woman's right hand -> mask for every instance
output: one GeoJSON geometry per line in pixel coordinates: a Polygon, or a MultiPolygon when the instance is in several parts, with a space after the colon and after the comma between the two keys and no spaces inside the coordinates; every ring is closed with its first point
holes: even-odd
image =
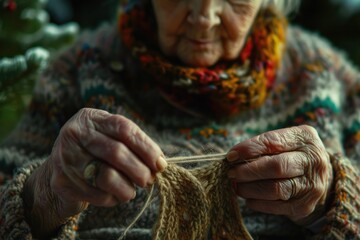
{"type": "MultiPolygon", "coordinates": [[[[62,128],[49,158],[43,166],[42,174],[46,172],[49,187],[59,219],[64,219],[76,215],[86,208],[89,203],[97,206],[110,207],[122,202],[127,202],[135,197],[135,186],[144,187],[153,184],[156,173],[165,169],[166,165],[163,154],[159,146],[134,123],[125,117],[118,115],[114,115],[104,111],[95,109],[82,109],[69,120],[62,128]],[[95,180],[95,187],[88,183],[84,177],[84,170],[88,164],[95,160],[99,162],[99,170],[95,180]]],[[[36,199],[36,191],[33,195],[36,199]]]]}

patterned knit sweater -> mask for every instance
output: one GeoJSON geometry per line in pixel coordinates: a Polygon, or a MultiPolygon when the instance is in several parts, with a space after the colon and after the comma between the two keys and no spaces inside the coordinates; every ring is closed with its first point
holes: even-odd
{"type": "MultiPolygon", "coordinates": [[[[309,238],[328,239],[360,239],[360,198],[360,187],[358,167],[360,162],[360,72],[348,62],[342,54],[332,48],[329,43],[317,36],[296,27],[288,27],[287,46],[274,88],[261,108],[249,111],[234,119],[224,122],[194,117],[173,107],[157,94],[156,90],[148,89],[129,90],[125,82],[140,77],[147,77],[125,61],[122,44],[115,27],[105,26],[96,32],[84,34],[78,43],[58,56],[43,74],[37,83],[32,101],[28,110],[15,130],[0,147],[0,239],[31,239],[31,231],[24,218],[24,206],[21,196],[23,185],[31,173],[35,169],[49,156],[51,148],[62,125],[81,108],[86,107],[98,108],[126,116],[134,121],[159,144],[167,156],[190,155],[228,151],[234,144],[264,131],[302,124],[314,126],[331,153],[340,151],[331,147],[339,142],[342,147],[341,154],[333,157],[332,162],[335,173],[334,200],[320,227],[311,228],[294,224],[285,217],[259,213],[246,208],[241,200],[242,213],[246,227],[254,238],[299,239],[309,238]]],[[[91,206],[79,216],[71,220],[59,230],[57,238],[62,239],[87,238],[96,239],[116,239],[137,213],[143,205],[146,193],[139,188],[136,200],[110,208],[102,208],[91,206]]],[[[152,227],[156,220],[158,202],[156,198],[127,235],[127,239],[150,239],[152,227]]]]}

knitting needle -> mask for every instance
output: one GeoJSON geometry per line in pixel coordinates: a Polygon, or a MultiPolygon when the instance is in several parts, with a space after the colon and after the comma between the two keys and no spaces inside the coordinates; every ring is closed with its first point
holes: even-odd
{"type": "Polygon", "coordinates": [[[227,154],[228,153],[218,153],[216,154],[212,154],[195,156],[191,156],[175,157],[167,158],[167,162],[170,163],[188,163],[195,162],[214,161],[220,161],[225,159],[227,154]]]}

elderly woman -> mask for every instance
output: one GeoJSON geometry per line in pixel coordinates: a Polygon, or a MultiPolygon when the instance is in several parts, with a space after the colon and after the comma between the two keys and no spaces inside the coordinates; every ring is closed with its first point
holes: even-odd
{"type": "MultiPolygon", "coordinates": [[[[115,27],[103,27],[94,34],[85,33],[76,45],[59,55],[43,74],[37,83],[31,105],[16,129],[0,147],[0,156],[2,177],[0,235],[3,239],[60,238],[95,238],[110,239],[119,236],[144,204],[146,193],[143,189],[153,185],[169,168],[168,157],[227,152],[227,177],[232,183],[231,191],[237,194],[245,226],[253,238],[303,239],[312,237],[322,239],[360,239],[359,219],[360,201],[359,197],[360,125],[359,101],[360,73],[343,55],[318,36],[287,24],[285,14],[295,7],[297,1],[255,0],[130,0],[120,15],[118,23],[115,27]]],[[[156,197],[127,234],[127,239],[147,239],[151,237],[158,201],[156,197]]],[[[221,239],[209,232],[209,238],[221,239]]]]}

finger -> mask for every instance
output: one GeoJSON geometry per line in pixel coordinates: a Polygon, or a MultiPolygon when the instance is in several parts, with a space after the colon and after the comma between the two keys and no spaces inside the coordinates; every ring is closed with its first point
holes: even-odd
{"type": "Polygon", "coordinates": [[[273,201],[269,200],[265,200],[247,199],[246,202],[246,206],[256,211],[269,214],[282,215],[288,216],[294,220],[300,219],[305,217],[311,214],[314,210],[316,206],[314,199],[310,194],[309,197],[301,200],[297,199],[287,201],[277,200],[273,201]]]}
{"type": "Polygon", "coordinates": [[[231,161],[252,159],[265,155],[272,155],[277,154],[282,152],[286,152],[298,150],[306,146],[310,143],[314,145],[319,144],[323,145],[319,138],[318,134],[314,128],[309,126],[305,125],[282,129],[267,132],[244,141],[236,145],[229,151],[227,159],[231,161]]]}
{"type": "MultiPolygon", "coordinates": [[[[322,197],[325,193],[325,189],[324,185],[320,183],[316,183],[310,180],[305,177],[291,179],[294,184],[291,184],[290,179],[283,180],[289,183],[282,183],[285,184],[279,192],[284,195],[294,195],[291,198],[282,200],[271,200],[260,198],[256,198],[258,195],[253,198],[246,198],[247,202],[247,206],[257,211],[271,214],[284,215],[288,216],[295,220],[305,217],[310,214],[311,214],[315,207],[320,203],[322,197]]],[[[240,189],[236,191],[244,191],[240,189]]],[[[250,195],[252,193],[245,193],[250,195]]]]}
{"type": "Polygon", "coordinates": [[[275,155],[265,156],[260,157],[253,160],[232,166],[228,172],[228,176],[233,179],[239,182],[250,182],[258,180],[272,179],[276,179],[291,178],[301,176],[305,173],[307,166],[306,153],[294,151],[296,152],[288,152],[275,155]]]}
{"type": "Polygon", "coordinates": [[[80,201],[84,201],[96,206],[109,207],[115,206],[119,203],[118,199],[113,195],[97,188],[92,187],[86,182],[82,179],[78,177],[76,173],[66,170],[68,171],[55,171],[51,179],[51,187],[53,191],[57,193],[57,195],[74,202],[80,201]]]}
{"type": "Polygon", "coordinates": [[[121,202],[127,202],[135,198],[136,194],[134,184],[131,183],[129,179],[119,172],[115,170],[115,169],[104,163],[100,167],[98,175],[96,179],[96,184],[97,188],[102,189],[103,191],[115,196],[121,202]]]}
{"type": "MultiPolygon", "coordinates": [[[[282,180],[270,180],[260,181],[245,183],[237,183],[235,191],[237,195],[241,197],[246,199],[267,200],[284,200],[284,201],[288,200],[292,197],[295,197],[300,191],[300,189],[294,187],[288,179],[282,180]]],[[[298,181],[295,177],[292,181],[298,181]]]]}
{"type": "Polygon", "coordinates": [[[92,119],[94,122],[95,129],[117,140],[121,141],[133,151],[137,155],[143,160],[145,164],[149,166],[153,171],[162,171],[166,166],[166,162],[163,157],[163,154],[159,146],[149,137],[134,123],[130,120],[122,116],[118,115],[112,115],[108,113],[104,112],[101,115],[99,114],[94,115],[92,119]]]}
{"type": "Polygon", "coordinates": [[[67,130],[63,128],[61,135],[57,140],[53,149],[52,156],[60,161],[55,161],[56,168],[65,170],[70,169],[72,173],[76,174],[79,178],[83,178],[83,171],[89,162],[94,159],[94,156],[92,155],[81,146],[80,146],[78,142],[74,141],[71,137],[67,137],[67,130]]]}
{"type": "Polygon", "coordinates": [[[257,181],[245,183],[236,183],[235,188],[235,192],[240,196],[247,199],[268,200],[284,200],[282,201],[297,199],[303,199],[311,195],[311,199],[315,199],[319,200],[326,192],[326,185],[321,182],[314,179],[310,180],[303,176],[301,177],[291,178],[287,179],[275,180],[267,180],[257,181]]]}
{"type": "MultiPolygon", "coordinates": [[[[61,140],[58,141],[56,149],[59,151],[58,155],[62,156],[62,160],[67,168],[71,168],[81,178],[83,178],[83,171],[86,166],[91,160],[96,159],[102,160],[127,174],[133,182],[134,182],[139,186],[144,187],[152,183],[154,179],[149,168],[121,142],[117,141],[112,138],[97,131],[92,127],[87,128],[77,122],[86,120],[79,120],[77,121],[69,121],[61,131],[61,140]]],[[[83,118],[80,117],[86,113],[80,112],[78,118],[83,118]]],[[[98,111],[100,112],[109,114],[103,111],[98,111]]]]}
{"type": "Polygon", "coordinates": [[[95,158],[100,159],[112,166],[119,171],[123,173],[132,181],[140,187],[144,187],[148,185],[153,183],[154,179],[150,169],[124,144],[113,139],[101,133],[96,131],[92,131],[91,136],[89,135],[84,146],[95,158]]]}

